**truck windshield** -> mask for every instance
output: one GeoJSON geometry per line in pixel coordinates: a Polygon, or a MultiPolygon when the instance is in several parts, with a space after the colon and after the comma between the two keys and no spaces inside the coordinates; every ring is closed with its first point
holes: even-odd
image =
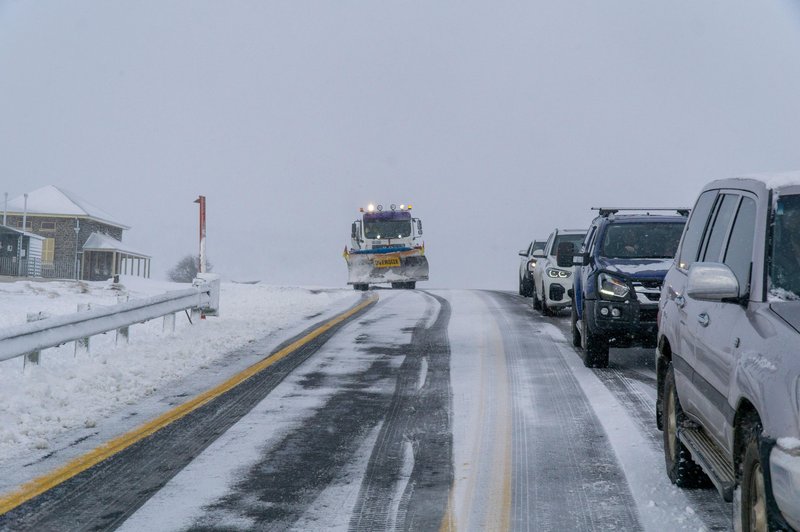
{"type": "Polygon", "coordinates": [[[392,239],[409,237],[411,235],[412,227],[410,220],[365,220],[364,225],[364,229],[365,237],[369,239],[392,239]]]}
{"type": "Polygon", "coordinates": [[[770,294],[782,299],[795,300],[800,300],[800,195],[783,195],[778,198],[775,205],[772,243],[770,253],[770,294]]]}
{"type": "Polygon", "coordinates": [[[682,233],[685,223],[675,222],[668,223],[660,222],[658,223],[613,223],[608,226],[602,244],[600,255],[607,258],[630,258],[643,259],[674,258],[682,233]]]}

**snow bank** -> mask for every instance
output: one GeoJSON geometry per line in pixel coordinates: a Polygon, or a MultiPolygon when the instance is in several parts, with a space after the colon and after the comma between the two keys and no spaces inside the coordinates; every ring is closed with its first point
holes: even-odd
{"type": "Polygon", "coordinates": [[[782,449],[788,452],[800,452],[800,439],[787,437],[782,438],[778,438],[777,445],[782,449]]]}
{"type": "MultiPolygon", "coordinates": [[[[190,325],[185,317],[178,315],[175,333],[163,332],[161,319],[130,327],[130,345],[115,346],[115,333],[91,337],[91,353],[74,355],[74,343],[43,351],[40,366],[23,369],[23,360],[19,358],[0,363],[0,461],[36,450],[48,449],[52,438],[72,429],[95,426],[105,418],[125,407],[168,387],[172,383],[194,372],[224,360],[226,354],[255,340],[304,323],[304,318],[317,316],[334,306],[344,308],[360,296],[351,290],[284,287],[223,283],[221,289],[221,315],[190,325]]],[[[0,328],[24,323],[28,312],[46,312],[52,315],[73,313],[80,302],[95,305],[115,305],[119,295],[140,298],[187,287],[188,285],[123,277],[121,291],[109,283],[68,282],[30,282],[0,283],[0,328]]]]}

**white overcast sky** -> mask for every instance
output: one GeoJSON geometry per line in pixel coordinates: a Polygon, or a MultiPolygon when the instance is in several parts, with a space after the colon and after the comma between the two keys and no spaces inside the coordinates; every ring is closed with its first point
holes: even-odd
{"type": "Polygon", "coordinates": [[[423,286],[516,289],[517,251],[534,238],[545,238],[554,227],[585,227],[591,219],[590,207],[600,205],[686,206],[708,180],[745,173],[800,169],[800,11],[797,0],[733,0],[416,1],[86,2],[0,0],[0,191],[14,196],[53,183],[113,213],[132,228],[123,241],[154,256],[154,273],[161,276],[180,256],[197,250],[197,194],[208,196],[208,254],[225,278],[283,284],[344,286],[347,270],[341,254],[360,205],[410,202],[423,220],[432,280],[423,286]]]}

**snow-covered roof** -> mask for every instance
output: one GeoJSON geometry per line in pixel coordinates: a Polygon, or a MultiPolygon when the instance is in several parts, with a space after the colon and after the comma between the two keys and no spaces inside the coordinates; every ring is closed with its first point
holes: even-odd
{"type": "Polygon", "coordinates": [[[766,173],[740,176],[743,179],[752,179],[764,183],[768,189],[772,189],[794,185],[800,185],[800,171],[788,171],[790,172],[772,173],[766,173]]]}
{"type": "MultiPolygon", "coordinates": [[[[28,193],[27,206],[27,214],[38,215],[74,216],[91,218],[122,229],[129,229],[130,227],[118,221],[109,213],[72,193],[52,185],[48,185],[28,193]]],[[[25,208],[25,197],[21,195],[9,201],[8,207],[9,211],[15,214],[22,214],[25,208]]]]}
{"type": "Polygon", "coordinates": [[[46,238],[38,235],[12,227],[6,226],[0,224],[0,232],[4,231],[11,232],[23,235],[32,238],[36,240],[42,240],[42,241],[46,238]]]}
{"type": "Polygon", "coordinates": [[[94,232],[89,237],[83,246],[82,250],[95,251],[110,251],[119,252],[143,258],[149,258],[151,256],[131,249],[123,247],[122,242],[110,236],[100,233],[94,232]]]}

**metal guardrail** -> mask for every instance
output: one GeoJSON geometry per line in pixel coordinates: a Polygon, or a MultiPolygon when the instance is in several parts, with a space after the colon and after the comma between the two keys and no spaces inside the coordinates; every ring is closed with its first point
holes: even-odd
{"type": "Polygon", "coordinates": [[[0,329],[0,362],[71,342],[81,340],[91,336],[130,326],[188,309],[198,309],[209,315],[217,315],[219,300],[219,277],[213,274],[201,274],[190,289],[169,292],[148,298],[130,301],[112,306],[97,308],[71,315],[50,317],[17,326],[0,329]]]}

